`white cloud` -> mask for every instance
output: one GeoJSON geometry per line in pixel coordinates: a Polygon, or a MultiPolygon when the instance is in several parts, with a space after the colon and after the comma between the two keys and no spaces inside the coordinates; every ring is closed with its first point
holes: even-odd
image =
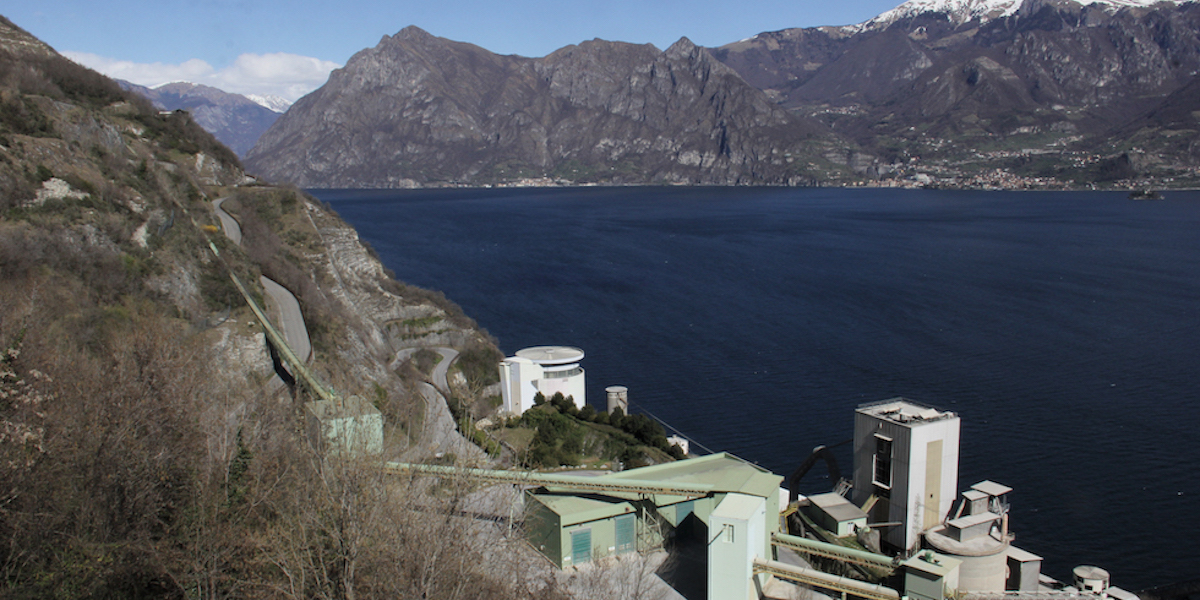
{"type": "Polygon", "coordinates": [[[138,63],[113,59],[93,54],[74,52],[63,52],[67,58],[111,77],[121,79],[149,87],[175,81],[197,81],[209,77],[216,70],[204,60],[194,59],[179,64],[149,63],[138,63]]]}
{"type": "Polygon", "coordinates": [[[341,67],[337,63],[288,53],[254,54],[242,54],[230,65],[218,70],[203,60],[193,59],[178,64],[140,63],[118,60],[87,53],[63,52],[70,59],[106,75],[150,87],[172,82],[185,81],[212,86],[228,92],[264,96],[275,95],[294,101],[324,84],[332,70],[341,67]]]}
{"type": "Polygon", "coordinates": [[[228,67],[214,74],[215,87],[236,93],[280,96],[290,101],[294,101],[324,84],[331,71],[340,67],[337,63],[286,53],[272,53],[263,55],[253,54],[242,54],[228,67]]]}

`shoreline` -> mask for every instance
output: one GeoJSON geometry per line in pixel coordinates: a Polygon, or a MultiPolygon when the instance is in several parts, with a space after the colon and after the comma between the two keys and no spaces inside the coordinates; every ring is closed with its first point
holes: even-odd
{"type": "Polygon", "coordinates": [[[1105,192],[1133,194],[1148,191],[1164,194],[1162,198],[1130,198],[1138,200],[1170,200],[1166,195],[1172,192],[1187,192],[1200,191],[1200,181],[1190,185],[1173,187],[1161,184],[1154,185],[1136,184],[1109,186],[1073,187],[1020,187],[964,186],[920,184],[906,185],[904,181],[897,184],[882,184],[878,182],[870,182],[857,185],[825,185],[797,186],[765,184],[690,184],[650,183],[585,183],[558,181],[518,181],[492,184],[475,184],[446,182],[421,185],[389,186],[359,186],[353,187],[331,186],[304,186],[299,189],[307,190],[334,191],[339,190],[420,191],[457,189],[462,190],[526,189],[543,188],[551,189],[588,188],[697,188],[704,189],[727,188],[813,189],[882,190],[893,189],[939,191],[1028,192],[1105,192]]]}

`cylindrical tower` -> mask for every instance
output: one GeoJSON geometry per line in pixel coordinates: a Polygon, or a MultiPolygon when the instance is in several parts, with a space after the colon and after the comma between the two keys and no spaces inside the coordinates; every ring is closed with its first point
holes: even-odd
{"type": "Polygon", "coordinates": [[[999,515],[984,513],[951,520],[947,525],[940,525],[924,533],[925,542],[938,552],[960,560],[958,590],[966,592],[1005,592],[1008,574],[1007,563],[1008,537],[993,536],[988,531],[998,526],[999,515]]]}
{"type": "Polygon", "coordinates": [[[611,414],[615,408],[621,408],[623,413],[628,414],[628,389],[624,386],[608,386],[605,391],[607,395],[607,411],[611,414]]]}
{"type": "Polygon", "coordinates": [[[584,352],[579,348],[564,346],[537,346],[523,349],[517,352],[516,356],[530,361],[541,368],[541,375],[532,383],[548,400],[557,393],[572,398],[577,408],[586,405],[585,384],[585,371],[578,363],[584,358],[584,352]]]}
{"type": "Polygon", "coordinates": [[[1110,576],[1108,572],[1101,568],[1093,566],[1084,565],[1075,567],[1073,571],[1076,588],[1083,592],[1089,592],[1103,598],[1107,597],[1110,580],[1110,576]]]}

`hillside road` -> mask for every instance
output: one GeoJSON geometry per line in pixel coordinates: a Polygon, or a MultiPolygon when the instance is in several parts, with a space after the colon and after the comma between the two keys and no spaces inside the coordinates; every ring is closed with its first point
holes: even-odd
{"type": "MultiPolygon", "coordinates": [[[[277,325],[291,349],[301,361],[306,362],[311,358],[311,343],[298,301],[292,293],[282,286],[269,278],[262,276],[260,281],[269,299],[275,306],[279,316],[277,325]]],[[[242,234],[239,223],[220,206],[227,198],[221,198],[211,202],[229,240],[240,246],[242,242],[242,234]]]]}

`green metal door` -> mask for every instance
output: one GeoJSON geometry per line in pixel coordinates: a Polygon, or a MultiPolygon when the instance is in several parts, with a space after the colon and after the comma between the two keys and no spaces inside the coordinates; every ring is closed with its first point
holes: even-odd
{"type": "Polygon", "coordinates": [[[591,561],[591,529],[584,529],[571,532],[572,560],[573,564],[578,565],[591,561]]]}
{"type": "Polygon", "coordinates": [[[634,514],[627,514],[615,518],[615,538],[616,554],[622,554],[628,552],[633,551],[635,547],[635,530],[636,518],[634,514]]]}

